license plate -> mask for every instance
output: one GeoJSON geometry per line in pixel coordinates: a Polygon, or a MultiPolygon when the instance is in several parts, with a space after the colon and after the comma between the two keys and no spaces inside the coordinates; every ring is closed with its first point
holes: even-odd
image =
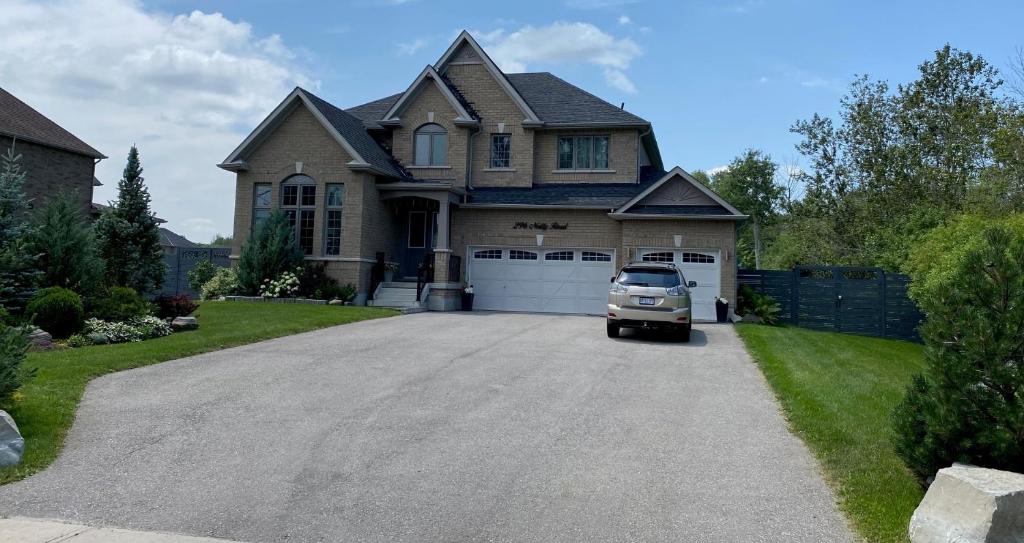
{"type": "Polygon", "coordinates": [[[640,305],[654,305],[656,300],[652,297],[639,297],[638,301],[640,305]]]}

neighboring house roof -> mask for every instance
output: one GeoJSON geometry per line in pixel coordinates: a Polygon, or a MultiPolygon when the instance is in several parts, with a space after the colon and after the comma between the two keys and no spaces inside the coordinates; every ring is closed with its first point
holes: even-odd
{"type": "Polygon", "coordinates": [[[99,159],[103,159],[107,157],[5,90],[0,87],[0,135],[7,136],[99,159]]]}
{"type": "Polygon", "coordinates": [[[197,244],[170,230],[161,226],[159,229],[160,235],[160,244],[163,246],[184,248],[197,247],[197,244]]]}
{"type": "MultiPolygon", "coordinates": [[[[110,207],[110,206],[93,202],[90,205],[90,212],[93,216],[97,217],[104,211],[110,207]]],[[[154,217],[156,223],[161,224],[168,222],[160,217],[154,217]]]]}
{"type": "Polygon", "coordinates": [[[513,73],[506,75],[510,81],[546,125],[568,125],[589,124],[630,125],[647,126],[649,122],[547,72],[513,73]]]}
{"type": "Polygon", "coordinates": [[[247,153],[254,149],[297,107],[306,107],[327,131],[352,158],[348,165],[352,169],[373,171],[378,174],[399,178],[411,177],[390,154],[385,151],[366,130],[362,120],[329,103],[304,89],[296,87],[254,131],[218,166],[228,170],[242,170],[246,168],[244,159],[247,153]]]}

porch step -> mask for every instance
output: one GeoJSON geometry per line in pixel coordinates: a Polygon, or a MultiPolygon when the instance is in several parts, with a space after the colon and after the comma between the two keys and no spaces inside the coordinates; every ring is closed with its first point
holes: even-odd
{"type": "Polygon", "coordinates": [[[421,304],[417,301],[416,292],[416,283],[402,282],[391,282],[382,284],[375,299],[369,301],[368,304],[375,307],[406,308],[420,308],[421,304]]]}
{"type": "Polygon", "coordinates": [[[417,285],[417,282],[399,281],[395,281],[391,282],[381,282],[381,289],[415,289],[417,285]]]}

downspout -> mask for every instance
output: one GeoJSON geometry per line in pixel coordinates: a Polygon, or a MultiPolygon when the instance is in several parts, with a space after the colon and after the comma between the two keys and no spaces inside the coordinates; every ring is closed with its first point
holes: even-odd
{"type": "Polygon", "coordinates": [[[473,144],[474,136],[481,131],[481,127],[477,126],[469,131],[468,142],[467,157],[466,180],[466,184],[468,191],[473,189],[472,183],[473,171],[473,144]]]}
{"type": "Polygon", "coordinates": [[[637,166],[636,170],[637,180],[637,184],[641,183],[640,182],[640,174],[641,170],[640,159],[640,147],[643,137],[650,134],[652,132],[652,128],[649,124],[646,131],[641,133],[640,134],[637,141],[636,156],[637,166]]]}

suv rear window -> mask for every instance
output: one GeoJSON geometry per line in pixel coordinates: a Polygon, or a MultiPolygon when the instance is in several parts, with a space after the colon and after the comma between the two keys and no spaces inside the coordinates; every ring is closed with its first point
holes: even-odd
{"type": "Polygon", "coordinates": [[[678,286],[682,283],[679,275],[676,271],[660,268],[626,268],[621,271],[617,279],[618,283],[625,285],[668,288],[678,286]]]}

